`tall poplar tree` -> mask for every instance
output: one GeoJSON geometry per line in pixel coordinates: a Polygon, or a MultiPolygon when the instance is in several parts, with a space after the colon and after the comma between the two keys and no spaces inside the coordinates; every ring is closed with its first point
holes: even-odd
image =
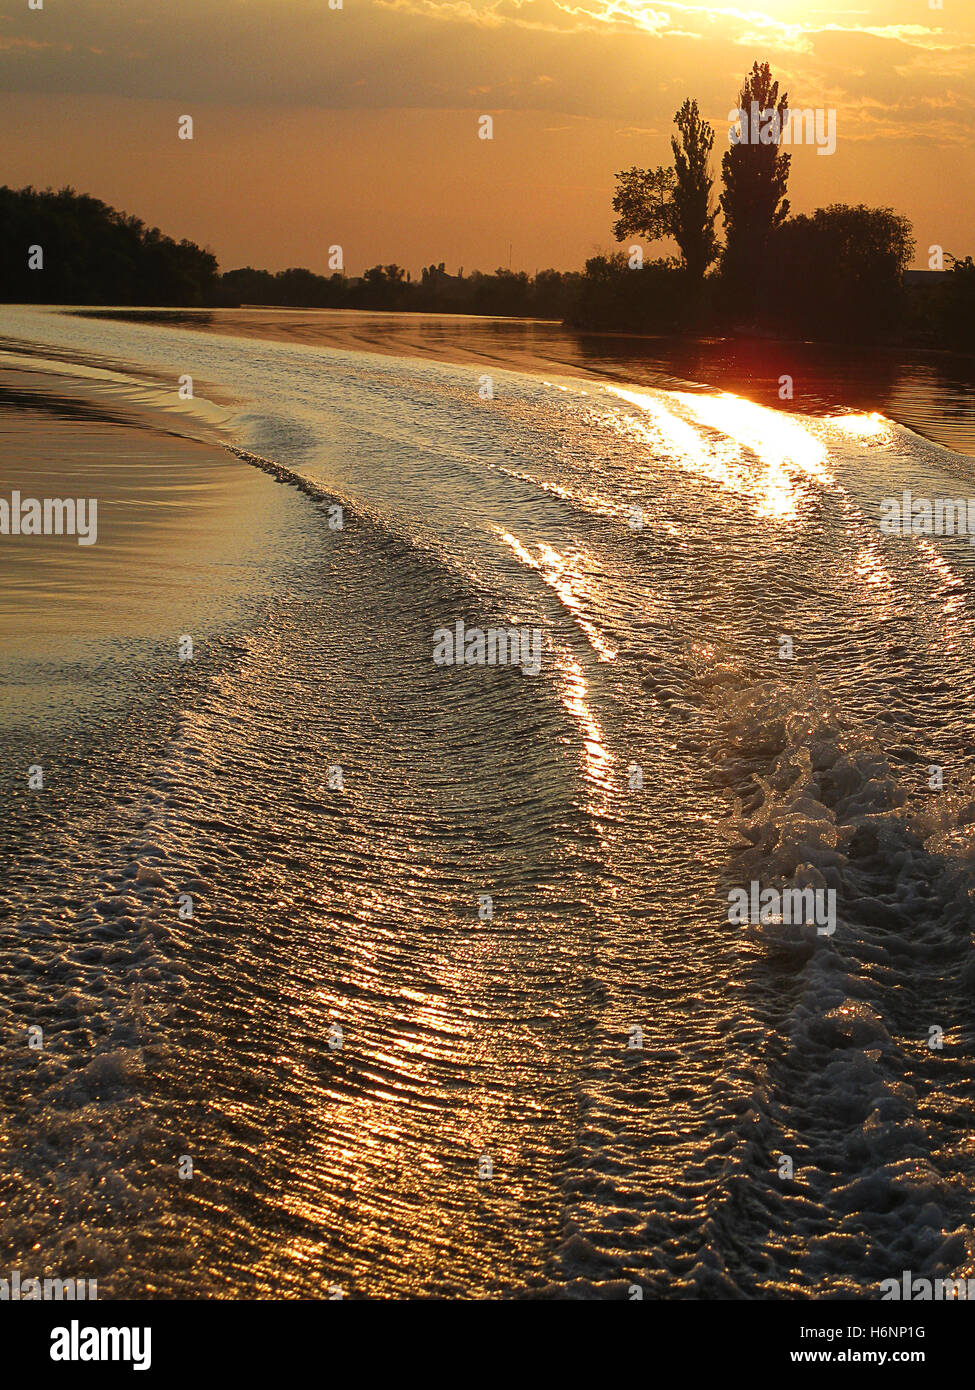
{"type": "Polygon", "coordinates": [[[722,157],[723,190],[720,200],[725,226],[726,243],[722,261],[723,272],[741,304],[752,303],[761,279],[771,233],[788,217],[789,205],[786,194],[791,156],[781,150],[780,141],[788,110],[788,94],[779,95],[778,83],[772,78],[769,64],[755,61],[739,95],[739,110],[744,118],[738,143],[733,144],[722,157]]]}

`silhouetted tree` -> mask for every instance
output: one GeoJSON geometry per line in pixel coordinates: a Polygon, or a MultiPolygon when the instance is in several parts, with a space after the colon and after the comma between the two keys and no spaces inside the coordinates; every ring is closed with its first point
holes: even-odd
{"type": "Polygon", "coordinates": [[[612,229],[616,240],[621,241],[630,236],[639,236],[651,242],[673,234],[673,194],[677,176],[673,169],[660,166],[654,169],[641,169],[634,167],[616,174],[617,188],[613,201],[613,208],[619,215],[612,229]]]}
{"type": "Polygon", "coordinates": [[[948,255],[950,273],[942,290],[936,333],[940,345],[954,348],[969,352],[975,351],[975,260],[970,256],[961,259],[948,255]]]}
{"type": "Polygon", "coordinates": [[[714,131],[710,124],[701,118],[696,100],[686,100],[673,119],[681,138],[671,137],[676,182],[672,197],[672,216],[673,234],[681,250],[684,265],[693,280],[700,280],[718,255],[718,244],[714,226],[717,213],[712,204],[712,179],[710,169],[710,156],[714,141],[714,131]]]}
{"type": "Polygon", "coordinates": [[[910,222],[890,209],[836,204],[788,220],[776,229],[771,238],[768,274],[770,316],[789,331],[820,338],[870,340],[894,328],[901,318],[902,277],[916,247],[910,222]]]}
{"type": "Polygon", "coordinates": [[[681,327],[686,319],[688,295],[687,275],[674,257],[647,262],[641,269],[632,269],[624,252],[615,252],[609,256],[599,255],[587,260],[584,275],[576,285],[574,303],[567,313],[567,320],[575,326],[599,329],[616,328],[669,333],[681,327]]]}
{"type": "Polygon", "coordinates": [[[755,62],[739,94],[739,109],[744,118],[737,142],[722,155],[723,191],[719,200],[724,217],[726,241],[721,267],[737,309],[751,309],[760,280],[770,235],[788,216],[789,206],[786,194],[791,156],[780,149],[781,134],[788,112],[788,95],[779,96],[778,82],[773,81],[769,64],[755,62]]]}
{"type": "Polygon", "coordinates": [[[133,218],[67,186],[58,191],[2,187],[0,191],[0,299],[6,301],[93,304],[195,305],[207,302],[218,273],[216,257],[188,240],[177,241],[133,218]],[[29,269],[29,247],[41,247],[43,269],[29,269]]]}
{"type": "Polygon", "coordinates": [[[687,99],[673,118],[680,138],[670,137],[675,164],[672,168],[639,169],[635,167],[618,173],[613,208],[619,215],[613,229],[617,241],[636,235],[651,241],[672,235],[680,248],[683,266],[693,281],[699,281],[719,254],[714,227],[716,212],[712,207],[710,157],[714,139],[713,128],[701,117],[696,100],[687,99]]]}

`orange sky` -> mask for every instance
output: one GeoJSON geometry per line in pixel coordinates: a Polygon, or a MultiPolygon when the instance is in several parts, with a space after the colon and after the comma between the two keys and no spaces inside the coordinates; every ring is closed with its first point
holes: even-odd
{"type": "Polygon", "coordinates": [[[765,0],[760,8],[606,0],[344,0],[340,11],[321,0],[47,0],[42,11],[26,8],[0,17],[0,114],[4,132],[0,182],[75,187],[214,249],[224,269],[247,263],[274,269],[300,264],[324,272],[329,244],[340,243],[351,274],[379,261],[491,270],[510,261],[514,268],[580,268],[587,255],[611,248],[613,173],[625,167],[669,162],[669,123],[685,96],[694,96],[716,128],[715,175],[741,78],[754,59],[769,59],[793,105],[836,109],[837,153],[795,149],[789,195],[795,212],[838,200],[891,206],[912,218],[923,265],[931,243],[960,255],[975,254],[975,0],[850,0],[765,0]],[[194,141],[177,139],[177,119],[194,116],[194,141]],[[493,116],[494,140],[477,139],[478,116],[493,116]]]}

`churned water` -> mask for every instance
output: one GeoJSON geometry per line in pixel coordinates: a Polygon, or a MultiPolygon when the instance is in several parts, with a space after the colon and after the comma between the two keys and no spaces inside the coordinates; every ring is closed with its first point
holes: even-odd
{"type": "MultiPolygon", "coordinates": [[[[878,1296],[880,1282],[902,1272],[970,1275],[975,1143],[972,1133],[975,553],[967,536],[885,535],[879,526],[885,497],[968,497],[974,465],[875,413],[791,414],[726,393],[514,373],[482,368],[9,309],[0,321],[7,343],[116,372],[115,397],[166,405],[183,373],[220,408],[208,421],[245,456],[301,484],[247,617],[175,672],[172,643],[128,666],[122,649],[110,676],[132,703],[35,731],[62,775],[49,796],[23,792],[24,730],[3,739],[6,870],[2,887],[4,1245],[11,1263],[96,1273],[102,1296],[410,1296],[677,1297],[878,1296]],[[728,892],[753,882],[834,890],[836,932],[728,922],[728,892]],[[434,662],[435,630],[539,629],[541,670],[434,662]],[[23,1044],[33,1022],[46,1030],[41,1054],[23,1044]]],[[[171,428],[201,435],[205,422],[182,409],[171,428]]]]}

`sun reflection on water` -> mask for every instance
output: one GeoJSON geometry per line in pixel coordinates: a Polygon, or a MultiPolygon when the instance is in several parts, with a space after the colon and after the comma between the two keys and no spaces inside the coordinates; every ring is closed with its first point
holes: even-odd
{"type": "Polygon", "coordinates": [[[827,417],[826,422],[832,429],[850,438],[871,438],[879,441],[886,440],[892,436],[890,425],[885,417],[876,412],[861,414],[844,414],[827,417]]]}
{"type": "MultiPolygon", "coordinates": [[[[611,662],[616,660],[618,651],[586,616],[582,597],[591,595],[591,583],[581,568],[580,557],[568,558],[546,543],[536,543],[537,559],[523,542],[504,528],[495,527],[495,534],[523,563],[536,571],[549,588],[553,590],[578,627],[583,631],[600,661],[611,662]]],[[[605,794],[611,789],[609,770],[613,761],[591,707],[587,680],[583,668],[577,660],[565,651],[558,651],[555,658],[562,677],[561,696],[564,707],[581,730],[587,779],[605,794]]],[[[594,812],[606,811],[604,799],[594,812]]]]}
{"type": "Polygon", "coordinates": [[[679,467],[713,480],[731,492],[754,500],[758,516],[781,520],[794,519],[811,480],[832,485],[825,446],[799,419],[728,393],[709,395],[687,392],[672,392],[653,395],[611,386],[606,390],[641,409],[664,439],[679,467]],[[694,423],[684,418],[667,402],[674,402],[694,423]]]}

